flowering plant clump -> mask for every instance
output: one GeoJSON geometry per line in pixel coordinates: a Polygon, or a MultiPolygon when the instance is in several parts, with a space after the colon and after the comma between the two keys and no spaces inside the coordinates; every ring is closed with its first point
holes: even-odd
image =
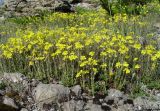
{"type": "Polygon", "coordinates": [[[17,30],[15,37],[10,37],[7,42],[0,45],[0,58],[1,62],[0,66],[2,71],[10,71],[8,72],[18,71],[27,74],[31,77],[36,77],[40,79],[45,79],[50,80],[50,78],[54,78],[60,80],[68,85],[72,85],[78,82],[84,87],[89,86],[92,90],[93,94],[96,81],[101,81],[105,87],[112,82],[115,87],[120,87],[126,84],[127,81],[134,82],[134,80],[140,80],[143,76],[147,75],[151,75],[155,73],[157,69],[158,63],[157,61],[160,60],[160,51],[157,47],[157,43],[150,36],[155,34],[144,34],[142,30],[147,30],[148,23],[141,18],[141,16],[129,16],[125,14],[118,14],[112,17],[107,17],[104,10],[100,9],[98,12],[86,13],[80,15],[78,14],[74,14],[56,13],[48,15],[44,19],[46,26],[40,24],[38,30],[33,30],[32,27],[28,27],[25,31],[23,30],[17,30]],[[148,37],[147,41],[143,41],[144,38],[140,35],[148,37]]]}

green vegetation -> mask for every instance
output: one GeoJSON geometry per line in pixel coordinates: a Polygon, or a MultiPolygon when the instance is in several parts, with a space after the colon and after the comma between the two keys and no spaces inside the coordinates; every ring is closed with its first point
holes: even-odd
{"type": "MultiPolygon", "coordinates": [[[[104,9],[100,9],[97,11],[88,11],[84,9],[77,9],[80,13],[48,13],[38,17],[26,17],[9,19],[1,23],[0,28],[0,42],[1,40],[0,49],[0,72],[20,72],[31,78],[36,78],[45,82],[49,82],[53,78],[60,81],[67,86],[71,86],[75,84],[81,84],[82,87],[87,89],[93,94],[99,91],[105,93],[108,88],[113,88],[124,89],[124,87],[130,86],[128,90],[137,93],[139,89],[139,85],[142,81],[150,87],[154,87],[159,88],[159,85],[148,85],[147,82],[156,81],[152,84],[158,84],[155,82],[160,80],[159,64],[160,58],[160,50],[158,47],[158,37],[156,37],[156,31],[153,26],[156,22],[160,13],[160,4],[156,1],[149,3],[145,1],[143,3],[135,2],[141,5],[140,9],[134,9],[130,12],[128,12],[129,4],[123,1],[121,7],[117,6],[118,2],[113,3],[113,4],[109,11],[106,7],[108,7],[107,1],[101,0],[105,9],[113,16],[108,15],[104,9]],[[136,10],[138,10],[135,15],[130,14],[136,10]],[[123,12],[122,8],[126,6],[128,6],[123,12]]],[[[136,4],[135,7],[140,6],[136,4]]]]}
{"type": "MultiPolygon", "coordinates": [[[[157,0],[100,0],[102,5],[104,8],[105,9],[106,9],[109,14],[112,15],[119,13],[135,14],[144,14],[144,15],[150,10],[154,9],[156,8],[152,7],[152,3],[157,3],[158,5],[159,1],[157,0]]],[[[159,11],[159,8],[158,9],[159,11]]]]}

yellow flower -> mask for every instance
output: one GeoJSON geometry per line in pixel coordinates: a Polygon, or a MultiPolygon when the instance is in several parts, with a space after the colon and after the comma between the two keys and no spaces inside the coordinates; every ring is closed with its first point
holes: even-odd
{"type": "Polygon", "coordinates": [[[118,51],[120,52],[118,53],[124,54],[128,52],[129,51],[128,47],[127,47],[124,45],[122,45],[118,51]]]}
{"type": "Polygon", "coordinates": [[[55,54],[53,55],[59,55],[61,52],[61,50],[56,50],[55,54]]]}
{"type": "Polygon", "coordinates": [[[112,70],[110,70],[109,75],[109,76],[113,76],[114,74],[112,70]]]}
{"type": "Polygon", "coordinates": [[[143,55],[147,54],[146,53],[146,50],[142,50],[141,53],[143,55]]]}
{"type": "Polygon", "coordinates": [[[33,61],[29,61],[29,66],[31,66],[35,63],[33,61]]]}
{"type": "Polygon", "coordinates": [[[83,71],[81,70],[76,74],[76,78],[80,77],[82,75],[83,71]]]}
{"type": "Polygon", "coordinates": [[[97,68],[93,68],[93,72],[96,73],[98,72],[97,68]]]}
{"type": "Polygon", "coordinates": [[[128,67],[130,65],[126,62],[124,62],[123,65],[124,67],[128,67]]]}
{"type": "Polygon", "coordinates": [[[136,64],[135,67],[135,69],[139,69],[141,66],[138,64],[136,64]]]}
{"type": "Polygon", "coordinates": [[[68,51],[65,51],[61,54],[64,56],[68,55],[68,51]]]}
{"type": "Polygon", "coordinates": [[[101,66],[102,68],[106,68],[107,66],[106,62],[105,64],[104,62],[101,66]]]}
{"type": "Polygon", "coordinates": [[[86,57],[85,56],[81,56],[80,59],[81,61],[86,60],[86,57]]]}
{"type": "Polygon", "coordinates": [[[127,41],[128,40],[131,40],[132,38],[132,36],[126,36],[127,41]]]}
{"type": "Polygon", "coordinates": [[[141,50],[141,44],[137,44],[139,43],[133,45],[134,48],[139,50],[140,48],[141,50]]]}
{"type": "Polygon", "coordinates": [[[84,47],[80,42],[76,42],[75,44],[75,48],[78,49],[82,49],[84,47]]]}
{"type": "Polygon", "coordinates": [[[152,61],[156,61],[157,59],[157,57],[156,56],[152,56],[151,59],[152,61]]]}
{"type": "Polygon", "coordinates": [[[45,50],[49,50],[49,47],[50,49],[53,45],[52,44],[47,42],[46,44],[45,42],[45,47],[44,48],[45,50]]]}
{"type": "Polygon", "coordinates": [[[89,51],[89,54],[91,57],[94,56],[95,52],[91,51],[90,53],[89,51]]]}
{"type": "Polygon", "coordinates": [[[121,63],[119,62],[117,62],[116,65],[117,68],[121,67],[121,63]]]}
{"type": "Polygon", "coordinates": [[[85,61],[80,63],[80,67],[83,67],[87,65],[88,61],[85,61]]]}
{"type": "Polygon", "coordinates": [[[139,58],[134,58],[133,61],[137,61],[138,59],[139,58]]]}
{"type": "Polygon", "coordinates": [[[129,74],[130,73],[130,69],[126,68],[123,70],[126,74],[129,74]]]}
{"type": "Polygon", "coordinates": [[[102,52],[101,51],[100,56],[106,56],[108,54],[106,52],[102,52]]]}
{"type": "Polygon", "coordinates": [[[28,44],[27,48],[29,51],[32,47],[32,45],[30,44],[28,44]]]}
{"type": "Polygon", "coordinates": [[[3,53],[4,56],[9,59],[12,58],[12,53],[10,51],[6,51],[6,49],[3,53]]]}
{"type": "Polygon", "coordinates": [[[83,75],[84,74],[86,74],[90,72],[87,70],[81,70],[76,74],[76,78],[77,78],[83,75]]]}
{"type": "Polygon", "coordinates": [[[73,54],[69,56],[69,59],[72,61],[78,58],[76,55],[73,54]]]}

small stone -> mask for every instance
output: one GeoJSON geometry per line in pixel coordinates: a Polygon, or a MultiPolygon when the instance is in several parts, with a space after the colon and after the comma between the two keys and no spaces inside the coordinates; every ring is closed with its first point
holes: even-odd
{"type": "Polygon", "coordinates": [[[110,97],[111,96],[106,96],[104,100],[108,105],[110,105],[114,104],[114,98],[110,97]]]}
{"type": "Polygon", "coordinates": [[[6,96],[5,95],[3,102],[5,104],[9,106],[13,106],[11,107],[18,109],[18,107],[15,103],[13,99],[6,96]]]}
{"type": "Polygon", "coordinates": [[[101,107],[101,105],[94,104],[90,103],[87,103],[86,107],[85,105],[85,111],[104,111],[101,107]]]}
{"type": "Polygon", "coordinates": [[[125,101],[124,99],[124,104],[134,104],[132,99],[126,99],[125,101]]]}
{"type": "Polygon", "coordinates": [[[9,80],[11,82],[16,83],[20,83],[27,78],[22,74],[20,73],[4,73],[3,80],[9,80]]]}
{"type": "Polygon", "coordinates": [[[76,104],[74,100],[70,100],[72,101],[65,102],[63,103],[62,110],[65,111],[75,111],[76,107],[76,104]]]}
{"type": "Polygon", "coordinates": [[[101,108],[105,111],[111,111],[111,107],[106,104],[107,103],[102,103],[101,108]]]}
{"type": "Polygon", "coordinates": [[[5,91],[4,90],[0,90],[0,96],[4,96],[5,95],[5,91]]]}
{"type": "Polygon", "coordinates": [[[19,111],[29,111],[25,108],[23,108],[19,111]]]}
{"type": "Polygon", "coordinates": [[[73,87],[72,86],[71,91],[74,92],[77,97],[80,97],[82,93],[82,87],[81,89],[80,85],[77,85],[73,87]]]}
{"type": "Polygon", "coordinates": [[[114,89],[109,89],[108,92],[108,96],[115,98],[123,98],[124,95],[123,94],[121,91],[114,89]]]}
{"type": "Polygon", "coordinates": [[[85,103],[81,100],[80,100],[76,102],[76,111],[82,111],[84,107],[85,103]]]}

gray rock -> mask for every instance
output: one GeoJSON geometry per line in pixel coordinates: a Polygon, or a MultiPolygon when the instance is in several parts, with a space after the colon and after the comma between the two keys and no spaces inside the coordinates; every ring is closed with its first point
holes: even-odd
{"type": "Polygon", "coordinates": [[[75,85],[77,86],[73,86],[71,89],[72,93],[73,91],[77,97],[80,97],[82,93],[82,89],[80,85],[75,85]]]}
{"type": "Polygon", "coordinates": [[[0,10],[4,10],[4,11],[9,13],[13,16],[19,16],[34,15],[42,11],[49,11],[54,12],[55,10],[58,11],[71,11],[71,6],[67,0],[5,0],[4,2],[0,2],[0,10]]]}
{"type": "Polygon", "coordinates": [[[160,101],[160,92],[158,93],[155,94],[157,100],[160,101]]]}
{"type": "Polygon", "coordinates": [[[85,111],[103,111],[103,108],[102,110],[101,105],[93,104],[87,104],[85,108],[85,111]]]}
{"type": "Polygon", "coordinates": [[[18,107],[15,103],[13,99],[6,96],[5,95],[3,102],[3,104],[5,104],[14,108],[18,109],[18,107]]]}
{"type": "Polygon", "coordinates": [[[87,10],[91,9],[95,9],[94,5],[93,4],[85,3],[79,3],[73,6],[76,7],[80,7],[85,9],[89,9],[87,10]]]}
{"type": "Polygon", "coordinates": [[[33,91],[32,93],[35,101],[37,103],[42,102],[48,104],[52,102],[56,103],[58,98],[58,90],[54,88],[53,88],[51,84],[39,84],[33,91]]]}
{"type": "Polygon", "coordinates": [[[69,98],[70,91],[68,87],[64,87],[63,85],[57,84],[52,84],[52,86],[55,90],[56,88],[58,92],[58,98],[59,102],[62,102],[67,101],[65,100],[69,98]]]}
{"type": "Polygon", "coordinates": [[[124,94],[120,91],[115,89],[109,89],[108,91],[108,95],[109,97],[118,98],[123,98],[124,94]]]}
{"type": "Polygon", "coordinates": [[[121,106],[120,107],[119,105],[117,109],[111,110],[114,111],[135,111],[133,106],[131,105],[127,105],[129,104],[121,106]]]}
{"type": "Polygon", "coordinates": [[[84,107],[85,104],[84,101],[80,100],[76,102],[76,111],[82,111],[84,107]]]}
{"type": "Polygon", "coordinates": [[[81,100],[77,101],[73,100],[66,102],[63,103],[62,110],[65,111],[83,111],[84,109],[84,107],[85,103],[81,100]]]}
{"type": "Polygon", "coordinates": [[[4,16],[0,16],[0,21],[4,21],[5,19],[5,17],[4,16]]]}
{"type": "Polygon", "coordinates": [[[24,108],[23,108],[19,111],[28,111],[28,109],[24,108]]]}
{"type": "Polygon", "coordinates": [[[80,3],[84,0],[68,0],[70,4],[71,3],[73,4],[77,3],[80,3]]]}
{"type": "Polygon", "coordinates": [[[64,102],[63,106],[62,107],[63,111],[75,111],[76,107],[76,104],[74,100],[72,100],[68,102],[64,102]]]}
{"type": "Polygon", "coordinates": [[[160,29],[160,23],[157,23],[153,25],[155,28],[160,29]]]}
{"type": "Polygon", "coordinates": [[[105,111],[111,111],[111,107],[106,104],[107,103],[102,103],[101,108],[105,111]]]}
{"type": "Polygon", "coordinates": [[[146,85],[144,85],[142,84],[140,89],[145,92],[148,93],[149,91],[149,90],[146,85]]]}
{"type": "Polygon", "coordinates": [[[134,105],[138,110],[142,110],[153,109],[154,110],[155,109],[159,109],[160,107],[160,101],[154,101],[150,100],[145,97],[136,97],[138,98],[134,99],[134,105]]]}
{"type": "Polygon", "coordinates": [[[62,86],[64,85],[54,84],[39,84],[39,86],[38,84],[36,88],[34,88],[34,90],[32,92],[33,97],[35,101],[38,105],[38,107],[42,108],[43,106],[43,104],[47,104],[52,103],[62,102],[66,100],[68,98],[70,91],[69,93],[69,88],[62,86]]]}
{"type": "Polygon", "coordinates": [[[103,111],[101,107],[101,105],[93,104],[93,100],[89,100],[86,104],[84,108],[85,111],[103,111]]]}
{"type": "Polygon", "coordinates": [[[147,107],[148,107],[149,101],[149,100],[143,97],[136,97],[138,98],[134,99],[134,103],[135,107],[137,107],[138,110],[141,110],[147,107]]]}
{"type": "Polygon", "coordinates": [[[115,103],[115,99],[113,97],[107,96],[106,96],[104,100],[108,105],[111,105],[115,103]]]}
{"type": "Polygon", "coordinates": [[[39,83],[39,81],[35,79],[32,79],[31,81],[31,85],[32,87],[36,87],[39,83]]]}
{"type": "Polygon", "coordinates": [[[3,96],[5,95],[5,91],[4,90],[0,90],[0,95],[4,95],[3,96]]]}
{"type": "Polygon", "coordinates": [[[4,4],[4,0],[0,0],[0,6],[4,4]]]}
{"type": "Polygon", "coordinates": [[[20,83],[27,78],[22,74],[20,73],[4,73],[3,78],[3,80],[7,80],[14,83],[20,83]]]}

